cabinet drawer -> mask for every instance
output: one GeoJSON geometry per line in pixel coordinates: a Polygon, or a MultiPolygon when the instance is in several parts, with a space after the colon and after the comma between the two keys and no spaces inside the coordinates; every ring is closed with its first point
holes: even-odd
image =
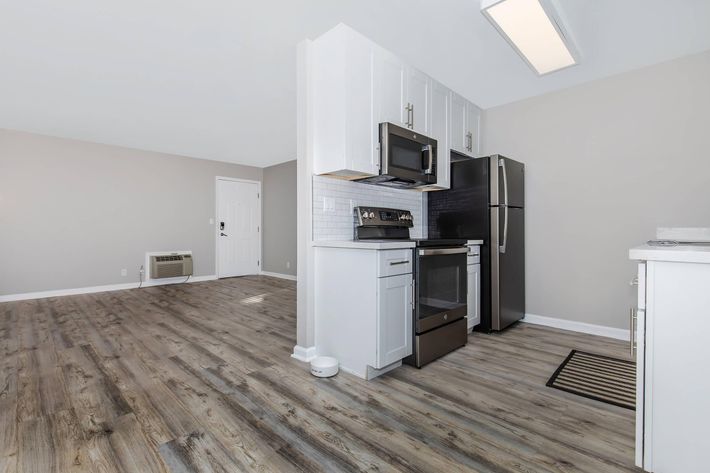
{"type": "Polygon", "coordinates": [[[378,251],[378,268],[377,277],[384,277],[410,273],[412,272],[412,262],[413,254],[411,249],[399,249],[395,250],[384,250],[378,251]]]}

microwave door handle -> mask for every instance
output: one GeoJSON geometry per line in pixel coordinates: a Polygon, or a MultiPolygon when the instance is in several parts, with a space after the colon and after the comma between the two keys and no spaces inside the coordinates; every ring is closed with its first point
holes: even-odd
{"type": "Polygon", "coordinates": [[[434,161],[433,156],[433,145],[429,144],[425,145],[425,149],[427,153],[428,159],[428,163],[427,167],[424,172],[424,174],[429,175],[433,174],[433,165],[434,161]]]}

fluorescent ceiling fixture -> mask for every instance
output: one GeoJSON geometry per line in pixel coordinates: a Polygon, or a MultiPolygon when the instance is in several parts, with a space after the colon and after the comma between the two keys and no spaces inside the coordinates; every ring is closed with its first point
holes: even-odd
{"type": "Polygon", "coordinates": [[[496,28],[536,72],[541,75],[562,69],[577,64],[570,42],[565,36],[560,23],[556,18],[550,5],[544,0],[542,5],[540,0],[481,0],[481,9],[483,13],[496,28]]]}

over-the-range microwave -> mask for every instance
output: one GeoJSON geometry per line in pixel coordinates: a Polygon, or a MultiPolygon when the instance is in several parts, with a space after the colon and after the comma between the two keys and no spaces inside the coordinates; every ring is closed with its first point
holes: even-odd
{"type": "Polygon", "coordinates": [[[436,184],[437,180],[437,140],[422,135],[412,130],[389,123],[380,123],[379,127],[380,161],[380,174],[360,180],[359,182],[401,188],[412,188],[436,184]]]}

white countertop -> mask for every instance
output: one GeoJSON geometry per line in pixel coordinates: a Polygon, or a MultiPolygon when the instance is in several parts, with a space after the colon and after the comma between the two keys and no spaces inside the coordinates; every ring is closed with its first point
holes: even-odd
{"type": "Polygon", "coordinates": [[[392,249],[415,248],[415,242],[403,241],[371,240],[363,241],[343,240],[341,241],[314,241],[311,246],[316,247],[339,248],[362,249],[366,249],[383,250],[392,249]]]}
{"type": "Polygon", "coordinates": [[[629,252],[629,257],[631,260],[652,261],[680,262],[695,263],[706,263],[710,264],[710,246],[689,245],[667,246],[653,246],[646,244],[633,248],[629,252]]]}

